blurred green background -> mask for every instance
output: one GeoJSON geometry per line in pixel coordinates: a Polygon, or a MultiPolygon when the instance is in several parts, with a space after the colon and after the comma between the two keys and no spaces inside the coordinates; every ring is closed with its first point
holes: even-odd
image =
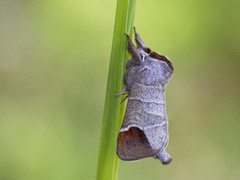
{"type": "MultiPolygon", "coordinates": [[[[100,1],[94,0],[85,1],[71,0],[34,1],[30,0],[0,0],[0,179],[7,180],[24,179],[81,179],[86,180],[95,179],[97,163],[106,86],[112,39],[116,5],[116,1],[104,0],[100,1]]],[[[168,56],[173,62],[175,69],[174,74],[167,88],[167,107],[169,122],[170,143],[167,149],[173,158],[173,162],[167,166],[162,166],[160,162],[151,158],[132,163],[120,161],[119,174],[119,180],[137,179],[142,180],[150,179],[155,180],[161,179],[170,180],[217,180],[221,179],[228,180],[240,179],[240,43],[240,1],[176,0],[164,1],[150,0],[137,2],[134,24],[145,43],[152,49],[168,56]]]]}

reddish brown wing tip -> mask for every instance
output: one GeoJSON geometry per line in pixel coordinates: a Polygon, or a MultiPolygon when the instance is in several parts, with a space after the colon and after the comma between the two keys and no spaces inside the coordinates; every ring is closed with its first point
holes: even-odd
{"type": "Polygon", "coordinates": [[[152,52],[150,48],[144,47],[146,48],[143,48],[144,51],[149,54],[152,52]]]}
{"type": "Polygon", "coordinates": [[[151,147],[143,131],[136,127],[130,127],[128,131],[120,132],[118,138],[117,149],[117,153],[120,159],[128,161],[142,159],[140,158],[150,157],[156,154],[156,153],[151,147]]]}
{"type": "Polygon", "coordinates": [[[153,51],[152,51],[149,53],[150,57],[160,60],[166,62],[169,67],[172,71],[174,70],[173,66],[170,60],[165,56],[153,51]]]}

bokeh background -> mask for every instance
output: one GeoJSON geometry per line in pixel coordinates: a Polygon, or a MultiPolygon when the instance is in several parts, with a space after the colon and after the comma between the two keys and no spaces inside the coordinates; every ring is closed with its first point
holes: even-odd
{"type": "MultiPolygon", "coordinates": [[[[95,179],[96,172],[105,94],[112,39],[116,5],[116,1],[104,0],[100,1],[96,0],[83,1],[75,0],[43,0],[39,1],[27,0],[0,0],[0,179],[7,180],[64,179],[73,180],[77,179],[86,180],[95,179]]],[[[150,0],[137,2],[135,17],[135,25],[139,33],[150,48],[168,56],[173,62],[175,70],[166,91],[170,139],[168,150],[174,160],[169,166],[162,166],[160,162],[151,158],[132,163],[120,161],[119,174],[119,180],[137,179],[142,180],[150,179],[155,180],[161,179],[170,180],[233,180],[240,179],[240,49],[240,1],[196,0],[172,0],[168,1],[150,0]]]]}

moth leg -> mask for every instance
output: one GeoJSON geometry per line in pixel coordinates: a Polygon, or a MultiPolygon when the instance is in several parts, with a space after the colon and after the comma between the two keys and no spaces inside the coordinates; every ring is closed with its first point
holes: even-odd
{"type": "Polygon", "coordinates": [[[120,104],[122,104],[129,96],[129,94],[127,94],[127,96],[122,100],[120,104]]]}
{"type": "Polygon", "coordinates": [[[165,165],[169,164],[172,160],[171,156],[166,152],[165,148],[163,149],[157,153],[157,155],[153,157],[158,159],[163,163],[161,164],[165,165]]]}
{"type": "Polygon", "coordinates": [[[141,57],[139,52],[136,46],[135,46],[127,33],[125,33],[127,37],[128,43],[128,51],[131,55],[134,61],[135,60],[141,62],[141,57]]]}
{"type": "Polygon", "coordinates": [[[133,29],[134,27],[135,40],[138,47],[139,48],[147,49],[147,47],[140,37],[139,34],[138,35],[134,26],[133,29]]]}
{"type": "Polygon", "coordinates": [[[118,96],[123,95],[126,90],[126,86],[125,86],[120,93],[115,94],[115,96],[118,96]]]}

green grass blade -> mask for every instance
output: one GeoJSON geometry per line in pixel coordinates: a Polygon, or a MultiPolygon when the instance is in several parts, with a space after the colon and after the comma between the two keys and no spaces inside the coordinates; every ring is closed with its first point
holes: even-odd
{"type": "Polygon", "coordinates": [[[114,31],[113,38],[112,47],[108,77],[107,87],[106,94],[104,111],[101,136],[100,149],[98,162],[97,177],[98,180],[113,180],[117,179],[118,162],[118,158],[116,154],[116,149],[117,137],[120,125],[124,114],[125,104],[126,103],[120,104],[121,98],[113,95],[120,92],[123,86],[122,83],[124,68],[124,64],[126,56],[126,37],[124,33],[128,31],[129,35],[132,26],[136,0],[118,0],[117,3],[114,31]]]}
{"type": "MultiPolygon", "coordinates": [[[[134,1],[130,1],[128,13],[129,13],[128,18],[129,16],[127,24],[127,32],[131,32],[129,34],[131,37],[133,33],[133,28],[134,16],[135,10],[136,0],[132,0],[134,1]]],[[[125,100],[122,104],[121,108],[120,109],[120,114],[119,125],[119,129],[120,129],[124,115],[126,106],[126,102],[125,100]]],[[[118,164],[119,160],[118,156],[116,156],[115,163],[115,171],[113,180],[116,180],[117,179],[118,171],[118,164]]],[[[125,63],[130,57],[131,56],[127,53],[126,52],[125,63]]],[[[125,65],[124,67],[124,73],[125,71],[125,65]]],[[[122,89],[124,86],[125,85],[122,85],[122,89]]]]}

